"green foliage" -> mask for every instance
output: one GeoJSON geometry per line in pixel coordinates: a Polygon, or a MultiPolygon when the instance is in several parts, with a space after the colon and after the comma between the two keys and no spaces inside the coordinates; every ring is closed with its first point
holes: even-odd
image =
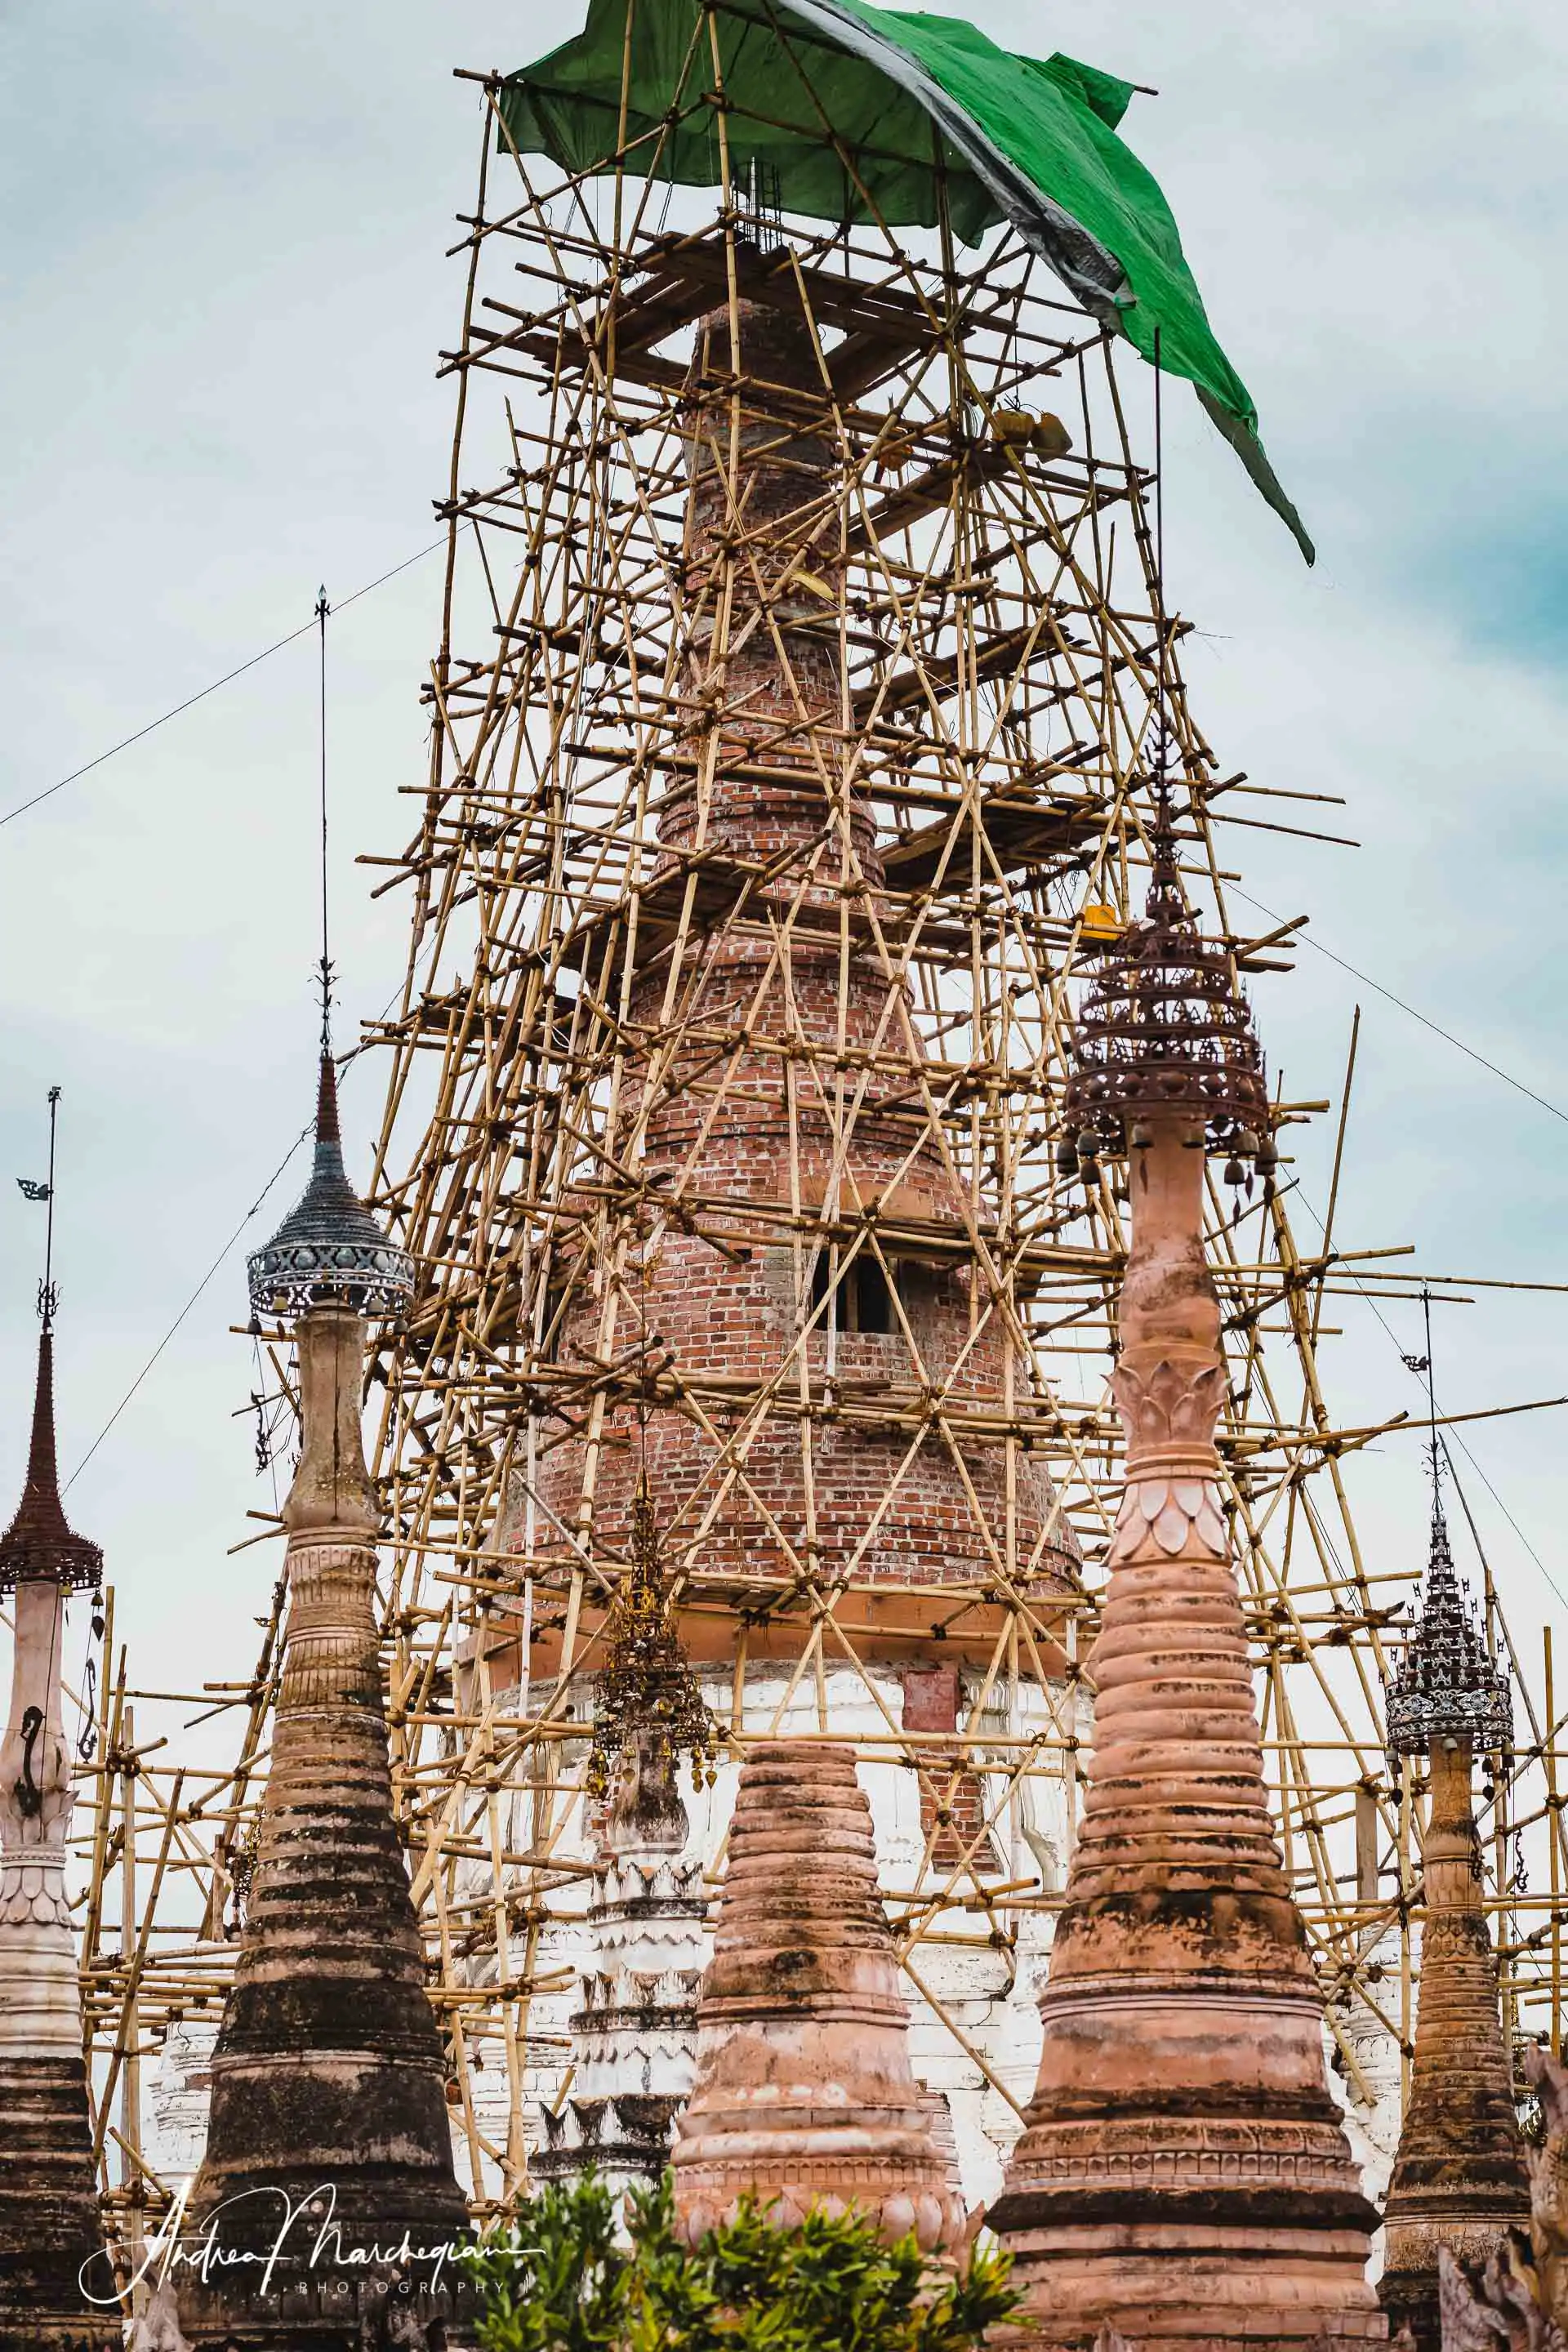
{"type": "Polygon", "coordinates": [[[1019,2297],[1007,2283],[1008,2256],[978,2250],[957,2275],[926,2261],[912,2236],[888,2247],[864,2215],[811,2212],[797,2228],[781,2228],[752,2202],[690,2249],[675,2236],[669,2180],[630,2200],[629,2244],[618,2244],[608,2188],[591,2176],[574,2186],[546,2189],[509,2231],[486,2238],[471,2259],[483,2313],[476,2331],[483,2352],[977,2352],[991,2327],[1015,2311],[1019,2297]]]}

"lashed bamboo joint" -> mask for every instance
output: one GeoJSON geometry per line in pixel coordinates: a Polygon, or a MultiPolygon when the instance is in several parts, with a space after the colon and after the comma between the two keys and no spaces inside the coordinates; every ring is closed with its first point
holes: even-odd
{"type": "Polygon", "coordinates": [[[1213,1433],[1226,1391],[1217,1302],[1201,1243],[1206,1104],[1196,1055],[1127,1139],[1134,1232],[1121,1304],[1121,1348],[1114,1385],[1127,1440],[1127,1480],[1112,1547],[1103,1625],[1089,1663],[1097,1690],[1094,1748],[1082,1823],[1041,2006],[1046,2032],[1037,2086],[992,2222],[1016,2254],[1033,2315],[1052,2345],[1088,2347],[1107,2323],[1141,2346],[1343,2343],[1382,2338],[1385,2327],[1364,2273],[1375,2215],[1363,2195],[1324,2074],[1321,1999],[1268,1812],[1246,1633],[1229,1549],[1213,1433]]]}
{"type": "Polygon", "coordinates": [[[699,2000],[698,2076],[672,2153],[678,2214],[692,2240],[752,2196],[784,2223],[796,2223],[812,2208],[863,2210],[893,2239],[913,2231],[927,2250],[959,2240],[964,2216],[931,2130],[931,2103],[912,2074],[907,2048],[908,2021],[891,1937],[878,1890],[870,1814],[849,1747],[780,1740],[758,1744],[742,1771],[713,1952],[699,2000]]]}

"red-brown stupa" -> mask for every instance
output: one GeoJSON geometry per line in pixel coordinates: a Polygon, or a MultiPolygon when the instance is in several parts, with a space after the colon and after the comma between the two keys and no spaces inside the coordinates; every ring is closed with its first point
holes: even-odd
{"type": "Polygon", "coordinates": [[[907,2017],[889,1928],[879,1893],[870,1811],[847,1745],[780,1739],[757,1745],[742,1771],[714,1948],[700,1996],[697,2080],[680,2123],[672,2159],[678,2216],[693,2241],[752,2194],[782,2222],[795,2223],[813,2207],[862,2209],[894,2240],[912,2231],[927,2251],[960,2240],[964,2217],[931,2131],[931,2102],[910,2071],[907,2017]]]}
{"type": "Polygon", "coordinates": [[[1214,1431],[1226,1392],[1217,1302],[1202,1246],[1205,1146],[1272,1164],[1260,1055],[1224,956],[1203,941],[1184,910],[1167,814],[1162,818],[1147,915],[1113,949],[1082,1010],[1068,1108],[1082,1164],[1104,1152],[1126,1152],[1133,1217],[1114,1386],[1126,1433],[1126,1486],[1111,1549],[1102,1630],[1089,1663],[1097,1691],[1095,1740],[1085,1811],[1041,2005],[1046,2034],[1037,2089],[991,2223],[1013,2252],[1042,2346],[1088,2347],[1110,2326],[1144,2352],[1364,2343],[1386,2333],[1365,2269],[1376,2215],[1365,2200],[1325,2077],[1320,1993],[1269,1820],[1243,1615],[1229,1547],[1214,1431]]]}

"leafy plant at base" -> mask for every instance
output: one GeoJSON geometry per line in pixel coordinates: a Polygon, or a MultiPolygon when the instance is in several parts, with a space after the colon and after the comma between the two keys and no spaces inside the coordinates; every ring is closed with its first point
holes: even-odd
{"type": "Polygon", "coordinates": [[[927,2261],[911,2236],[887,2246],[865,2215],[813,2210],[798,2227],[782,2228],[752,2201],[691,2249],[675,2235],[669,2179],[629,2198],[629,2243],[618,2243],[609,2188],[591,2175],[574,2186],[548,2188],[530,2205],[525,2221],[484,2241],[470,2258],[482,2312],[476,2332],[483,2352],[979,2352],[991,2327],[1016,2311],[1019,2297],[1007,2282],[1008,2256],[976,2249],[957,2275],[927,2261]]]}

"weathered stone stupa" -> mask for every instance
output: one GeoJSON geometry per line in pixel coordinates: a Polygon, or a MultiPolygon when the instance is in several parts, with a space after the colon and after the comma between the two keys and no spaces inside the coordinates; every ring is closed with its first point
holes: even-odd
{"type": "Polygon", "coordinates": [[[1080,1166],[1092,1170],[1101,1150],[1126,1150],[1133,1217],[1114,1388],[1126,1431],[1126,1487],[1113,1541],[1102,1628],[1089,1664],[1099,1696],[1086,1805],[1041,2005],[1046,2032],[1038,2083],[991,2223],[1012,2252],[1042,2344],[1087,2347],[1107,2324],[1139,2347],[1302,2346],[1381,2339],[1385,2326],[1364,2274],[1375,2214],[1363,2199],[1325,2077],[1319,1991],[1268,1816],[1246,1636],[1219,1486],[1214,1429],[1226,1393],[1218,1311],[1202,1242],[1205,1144],[1272,1166],[1260,1055],[1225,956],[1201,940],[1183,904],[1165,800],[1145,919],[1116,942],[1080,1012],[1069,1107],[1080,1166]]]}
{"type": "Polygon", "coordinates": [[[678,2216],[693,2240],[751,2193],[782,2222],[796,2222],[815,2204],[837,2210],[852,2204],[873,2215],[889,2239],[913,2231],[926,2250],[960,2240],[964,2216],[931,2129],[931,2101],[910,2072],[907,2017],[889,1927],[878,1890],[870,1812],[847,1745],[784,1740],[759,1743],[742,1771],[712,1956],[699,2002],[698,2080],[681,2121],[672,2159],[678,2216]]]}
{"type": "Polygon", "coordinates": [[[1456,1573],[1439,1495],[1435,1489],[1430,1555],[1418,1621],[1387,1696],[1387,1722],[1392,1767],[1407,1755],[1428,1759],[1429,1810],[1422,1856],[1425,1916],[1421,1932],[1419,2006],[1412,2084],[1384,2213],[1387,2251],[1379,2293],[1393,2327],[1408,2326],[1420,2352],[1440,2352],[1439,2249],[1469,2265],[1485,2264],[1511,2227],[1528,2228],[1531,2207],[1529,2182],[1500,2016],[1497,1965],[1484,1908],[1472,1787],[1472,1757],[1511,1747],[1511,1705],[1507,1683],[1488,1655],[1456,1573]]]}
{"type": "Polygon", "coordinates": [[[452,2313],[451,2273],[428,2254],[465,2233],[465,2207],[453,2173],[440,2039],[425,1988],[421,1948],[393,1811],[375,1607],[376,1500],[364,1464],[360,1426],[367,1318],[400,1313],[411,1297],[412,1269],[354,1195],[342,1169],[332,1060],[322,1053],[313,1174],[304,1197],[249,1270],[253,1308],[293,1320],[300,1385],[302,1451],[287,1504],[289,1610],[270,1768],[242,1948],[213,2059],[211,2122],[186,2234],[208,2229],[238,2259],[277,2242],[290,2209],[301,2209],[269,2273],[239,2260],[181,2277],[181,2318],[194,2343],[304,2352],[377,2341],[388,2294],[403,2294],[397,2342],[443,2344],[452,2313]]]}
{"type": "Polygon", "coordinates": [[[97,2352],[121,2340],[118,2306],[95,2308],[88,2296],[111,2294],[112,2280],[103,2252],[91,2150],[76,1943],[65,1894],[66,1842],[71,1807],[70,1769],[62,1732],[61,1682],[66,1595],[72,1590],[98,1591],[102,1578],[101,1550],[69,1528],[58,1493],[53,1402],[53,1293],[46,1275],[31,1441],[23,1501],[0,1543],[0,1594],[13,1594],[15,1642],[10,1714],[0,1755],[0,2352],[97,2352]]]}

